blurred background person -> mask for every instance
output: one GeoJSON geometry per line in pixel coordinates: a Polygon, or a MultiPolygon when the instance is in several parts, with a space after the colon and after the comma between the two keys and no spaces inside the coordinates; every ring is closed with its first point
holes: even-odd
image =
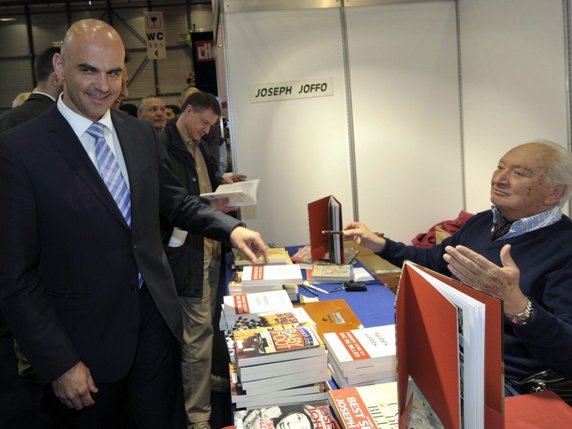
{"type": "Polygon", "coordinates": [[[138,116],[138,109],[136,105],[131,103],[121,103],[118,108],[118,110],[122,111],[128,114],[129,115],[137,118],[138,116]]]}
{"type": "Polygon", "coordinates": [[[40,53],[36,58],[34,64],[34,71],[37,85],[27,99],[20,105],[4,113],[0,118],[0,132],[15,127],[48,111],[62,91],[63,83],[58,77],[54,71],[52,60],[53,55],[60,52],[60,47],[49,47],[40,53]]]}
{"type": "Polygon", "coordinates": [[[129,96],[128,81],[128,76],[127,67],[125,63],[124,68],[122,74],[122,83],[120,92],[114,103],[112,104],[111,109],[116,110],[120,110],[120,106],[121,106],[124,99],[129,96]]]}
{"type": "Polygon", "coordinates": [[[23,104],[27,99],[31,93],[32,92],[21,92],[14,98],[11,104],[11,107],[14,108],[19,106],[23,104]]]}
{"type": "Polygon", "coordinates": [[[167,121],[167,123],[169,123],[177,119],[178,119],[179,116],[181,112],[181,110],[179,106],[172,104],[170,104],[165,106],[165,114],[167,121]]]}
{"type": "Polygon", "coordinates": [[[159,97],[152,95],[143,98],[138,108],[138,117],[143,120],[150,122],[157,131],[163,131],[166,125],[165,104],[163,100],[159,97]]]}

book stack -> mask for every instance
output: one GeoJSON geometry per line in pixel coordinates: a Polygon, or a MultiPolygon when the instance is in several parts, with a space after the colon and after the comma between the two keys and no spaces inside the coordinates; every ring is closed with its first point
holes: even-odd
{"type": "MultiPolygon", "coordinates": [[[[242,283],[242,271],[236,271],[233,276],[231,280],[228,284],[228,290],[230,295],[237,295],[252,292],[249,290],[244,290],[242,283]]],[[[282,285],[282,289],[286,291],[291,301],[297,301],[299,298],[299,290],[298,283],[288,283],[282,285]]],[[[255,291],[260,292],[266,289],[266,287],[257,287],[255,291]]],[[[279,290],[280,288],[270,288],[270,290],[279,290]]]]}
{"type": "Polygon", "coordinates": [[[311,281],[315,283],[334,283],[354,280],[353,279],[353,265],[348,265],[316,264],[313,267],[311,275],[311,281]]]}
{"type": "Polygon", "coordinates": [[[255,408],[248,410],[240,410],[234,413],[234,427],[237,429],[248,429],[299,428],[336,429],[340,427],[334,416],[331,413],[328,404],[324,402],[320,403],[307,403],[298,401],[298,403],[287,406],[279,406],[255,408]]]}
{"type": "Polygon", "coordinates": [[[256,265],[244,266],[241,278],[242,291],[246,293],[251,292],[257,292],[282,289],[285,284],[297,284],[303,282],[303,277],[301,269],[299,265],[291,264],[283,265],[256,265]]]}
{"type": "MultiPolygon", "coordinates": [[[[292,264],[292,261],[288,252],[285,247],[277,247],[273,248],[269,247],[267,250],[268,258],[267,265],[277,265],[292,264]]],[[[244,256],[244,254],[237,249],[233,248],[232,250],[233,256],[233,262],[234,266],[239,267],[245,266],[252,265],[252,262],[244,256]]],[[[264,264],[264,260],[261,255],[257,260],[256,264],[264,264]]]]}
{"type": "Polygon", "coordinates": [[[330,391],[330,401],[335,414],[339,421],[343,429],[360,428],[397,429],[399,426],[399,416],[397,392],[397,382],[390,382],[379,384],[343,388],[330,391]]]}
{"type": "Polygon", "coordinates": [[[309,403],[317,401],[325,401],[328,397],[328,393],[330,389],[328,384],[324,382],[316,383],[287,389],[275,390],[258,395],[254,394],[248,394],[243,388],[236,367],[235,363],[229,363],[231,401],[237,409],[249,409],[261,407],[289,405],[301,402],[309,403]]]}
{"type": "Polygon", "coordinates": [[[314,322],[303,308],[293,308],[290,312],[282,313],[271,313],[247,314],[237,317],[233,326],[229,326],[224,332],[231,362],[235,362],[234,337],[234,331],[239,331],[256,329],[263,330],[271,330],[286,329],[294,327],[315,325],[314,322]]]}
{"type": "Polygon", "coordinates": [[[247,315],[258,315],[262,313],[286,313],[291,312],[294,307],[286,291],[282,290],[253,293],[242,293],[223,297],[222,310],[219,327],[222,330],[228,330],[232,331],[238,319],[245,317],[247,315]]]}
{"type": "Polygon", "coordinates": [[[290,403],[302,395],[311,395],[312,400],[327,399],[327,392],[322,383],[329,379],[327,355],[324,345],[312,326],[302,326],[287,329],[269,330],[261,328],[233,332],[236,370],[236,375],[233,381],[238,385],[233,399],[237,406],[254,407],[272,403],[290,403]]]}
{"type": "Polygon", "coordinates": [[[328,362],[334,381],[342,388],[353,386],[358,386],[395,381],[396,377],[396,352],[395,325],[386,325],[346,331],[328,333],[322,334],[328,350],[328,362]]]}

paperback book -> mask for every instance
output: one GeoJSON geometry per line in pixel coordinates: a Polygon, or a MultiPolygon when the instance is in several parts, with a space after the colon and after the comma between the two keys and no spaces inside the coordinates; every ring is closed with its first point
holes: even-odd
{"type": "Polygon", "coordinates": [[[376,384],[363,386],[343,388],[330,391],[330,401],[342,428],[347,429],[359,428],[398,429],[399,423],[399,416],[397,400],[397,382],[390,382],[388,383],[376,384]]]}
{"type": "MultiPolygon", "coordinates": [[[[277,265],[292,264],[292,261],[288,252],[285,247],[267,247],[268,259],[267,265],[277,265]]],[[[244,254],[237,249],[233,248],[232,250],[233,256],[233,264],[238,267],[252,265],[251,261],[244,256],[244,254]]],[[[262,256],[257,258],[256,264],[264,264],[264,260],[262,256]]]]}
{"type": "Polygon", "coordinates": [[[314,330],[311,326],[304,326],[295,328],[257,332],[259,330],[234,331],[235,350],[236,362],[239,367],[297,359],[304,357],[315,356],[326,353],[323,344],[314,330]]]}
{"type": "Polygon", "coordinates": [[[210,200],[225,198],[229,199],[228,200],[227,206],[234,206],[239,207],[257,205],[257,196],[259,181],[259,179],[253,179],[239,182],[235,182],[231,184],[222,184],[218,186],[215,192],[205,193],[200,194],[200,197],[210,200]]]}
{"type": "Polygon", "coordinates": [[[241,279],[243,291],[249,288],[253,289],[257,287],[273,285],[274,286],[282,287],[283,284],[296,283],[303,283],[303,276],[300,266],[295,264],[290,264],[288,265],[254,265],[244,266],[241,279]]]}
{"type": "Polygon", "coordinates": [[[282,290],[251,293],[245,293],[223,297],[223,306],[220,322],[220,329],[225,330],[232,330],[238,319],[248,314],[275,313],[289,313],[294,308],[286,290],[282,290]]]}
{"type": "Polygon", "coordinates": [[[353,266],[351,265],[316,264],[314,264],[311,274],[311,281],[316,283],[333,283],[353,280],[353,266]]]}
{"type": "Polygon", "coordinates": [[[236,411],[234,415],[234,425],[236,429],[267,429],[290,428],[305,428],[336,429],[340,428],[338,423],[330,411],[328,404],[323,402],[311,403],[305,403],[299,402],[295,404],[284,406],[276,406],[236,411]]]}
{"type": "Polygon", "coordinates": [[[365,370],[369,367],[375,367],[396,368],[396,353],[395,324],[378,326],[339,332],[325,333],[324,338],[330,356],[341,370],[344,375],[355,374],[365,370]]]}
{"type": "Polygon", "coordinates": [[[232,278],[228,284],[228,289],[229,295],[236,295],[244,293],[255,292],[261,292],[271,290],[277,290],[284,289],[287,293],[291,301],[297,301],[299,298],[299,288],[298,283],[288,283],[280,285],[272,286],[258,286],[254,288],[251,287],[244,289],[242,283],[242,271],[235,271],[232,278]]]}
{"type": "Polygon", "coordinates": [[[229,364],[231,400],[234,405],[238,408],[245,408],[260,407],[272,405],[281,405],[302,402],[325,400],[328,398],[329,385],[323,381],[313,383],[309,381],[304,382],[290,388],[278,389],[272,388],[261,392],[251,391],[246,391],[243,387],[235,365],[229,364]]]}
{"type": "Polygon", "coordinates": [[[342,299],[336,299],[332,300],[328,300],[304,303],[305,304],[296,304],[296,306],[304,309],[309,316],[316,324],[316,329],[319,335],[323,339],[324,333],[329,332],[350,331],[348,330],[363,328],[363,325],[360,320],[350,307],[346,300],[342,299]]]}

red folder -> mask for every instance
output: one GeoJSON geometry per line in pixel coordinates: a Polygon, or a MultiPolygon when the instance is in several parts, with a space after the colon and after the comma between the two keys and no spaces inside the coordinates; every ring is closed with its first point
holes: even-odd
{"type": "MultiPolygon", "coordinates": [[[[460,428],[459,354],[457,324],[457,308],[451,303],[426,280],[412,269],[408,264],[404,264],[396,300],[396,325],[398,372],[398,390],[399,410],[405,409],[408,376],[412,377],[443,423],[446,428],[460,428]]],[[[486,428],[504,428],[503,398],[504,394],[502,341],[502,302],[498,299],[463,285],[449,278],[421,267],[417,267],[450,286],[485,304],[485,383],[484,387],[485,401],[484,419],[486,428]]]]}

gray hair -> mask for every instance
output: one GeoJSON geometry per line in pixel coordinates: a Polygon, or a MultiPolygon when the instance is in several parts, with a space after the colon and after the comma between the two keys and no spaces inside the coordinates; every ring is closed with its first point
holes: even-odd
{"type": "Polygon", "coordinates": [[[569,200],[572,195],[572,153],[562,146],[552,141],[546,140],[536,140],[529,143],[540,144],[549,147],[555,152],[556,156],[552,165],[549,170],[549,174],[547,178],[548,184],[555,186],[565,186],[566,190],[560,201],[560,205],[564,204],[569,200]]]}

